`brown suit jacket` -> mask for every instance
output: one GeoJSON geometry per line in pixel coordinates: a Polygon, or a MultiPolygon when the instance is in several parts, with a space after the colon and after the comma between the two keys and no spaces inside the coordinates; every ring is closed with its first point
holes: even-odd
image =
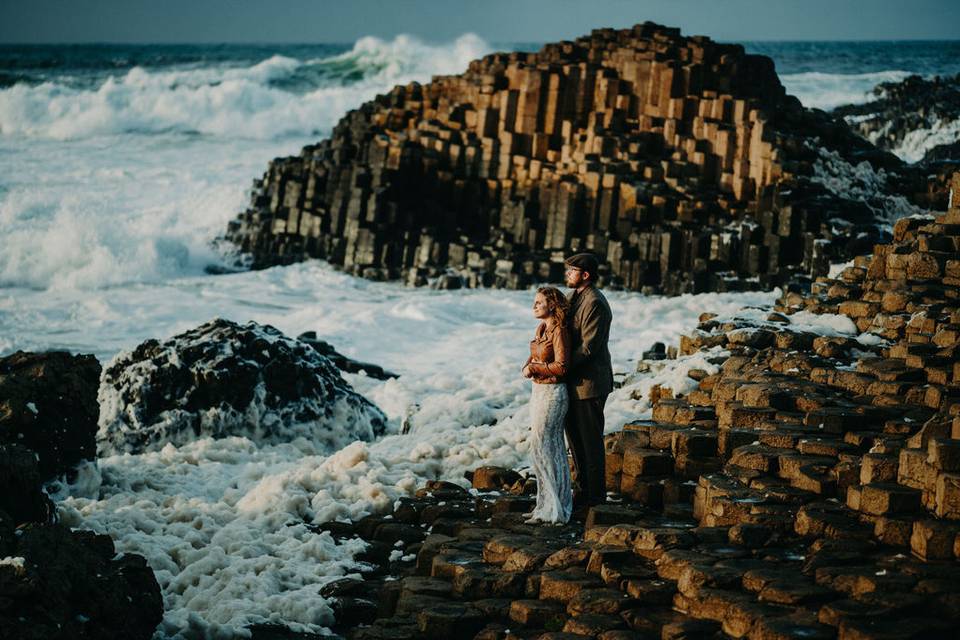
{"type": "Polygon", "coordinates": [[[574,291],[570,296],[571,353],[567,376],[567,383],[571,394],[578,399],[584,399],[604,397],[613,390],[613,377],[610,353],[608,349],[609,332],[612,319],[612,313],[608,303],[602,293],[592,285],[578,293],[574,291]]]}

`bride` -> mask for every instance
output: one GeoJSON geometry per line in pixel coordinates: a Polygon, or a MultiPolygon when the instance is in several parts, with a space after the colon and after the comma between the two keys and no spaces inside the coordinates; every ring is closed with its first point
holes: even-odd
{"type": "Polygon", "coordinates": [[[537,479],[536,505],[526,522],[531,523],[543,522],[564,523],[570,519],[572,508],[572,487],[564,439],[564,422],[568,406],[568,392],[564,381],[569,361],[571,340],[566,315],[569,309],[569,303],[561,291],[552,287],[543,287],[537,290],[533,306],[533,315],[541,321],[530,344],[530,355],[522,370],[523,375],[534,382],[531,399],[531,455],[533,471],[537,479]]]}

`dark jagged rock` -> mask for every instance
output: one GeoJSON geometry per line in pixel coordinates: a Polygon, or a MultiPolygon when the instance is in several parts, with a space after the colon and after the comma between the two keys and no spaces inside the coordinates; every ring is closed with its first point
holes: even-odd
{"type": "Polygon", "coordinates": [[[648,351],[643,352],[642,357],[645,360],[662,360],[667,358],[666,350],[666,345],[661,342],[655,342],[648,351]]]}
{"type": "Polygon", "coordinates": [[[934,146],[925,152],[923,159],[926,162],[936,162],[949,161],[952,167],[956,167],[960,162],[960,141],[945,143],[934,146]]]}
{"type": "Polygon", "coordinates": [[[718,44],[703,36],[682,37],[677,29],[646,23],[625,30],[599,29],[577,40],[548,44],[538,53],[496,53],[471,63],[463,75],[436,77],[430,84],[400,86],[346,114],[328,140],[304,148],[299,156],[275,159],[254,186],[250,207],[229,225],[226,237],[247,254],[254,269],[318,256],[361,276],[423,284],[433,277],[439,287],[493,285],[522,288],[535,281],[560,281],[564,253],[593,250],[603,259],[602,280],[608,284],[664,293],[770,287],[800,273],[825,275],[829,260],[850,256],[883,239],[875,225],[907,201],[889,196],[922,191],[924,183],[916,176],[901,178],[894,173],[904,163],[855,135],[844,123],[821,111],[807,110],[785,92],[768,57],[747,55],[740,45],[718,44]],[[869,178],[850,188],[835,184],[863,178],[860,162],[867,161],[869,178]]]}
{"type": "Polygon", "coordinates": [[[960,119],[960,74],[953,76],[937,76],[929,80],[914,74],[899,82],[885,82],[877,86],[872,93],[875,99],[864,104],[846,105],[834,109],[833,113],[846,119],[855,130],[882,149],[908,155],[911,161],[949,160],[960,161],[960,147],[957,143],[957,123],[960,119]],[[926,131],[933,132],[937,128],[955,132],[934,147],[931,143],[925,151],[919,144],[926,131]]]}
{"type": "Polygon", "coordinates": [[[82,638],[109,640],[114,638],[149,639],[162,618],[163,604],[159,584],[142,556],[130,554],[117,557],[111,538],[54,524],[55,506],[42,487],[44,482],[68,472],[79,462],[95,457],[95,435],[99,411],[96,396],[101,367],[93,356],[74,356],[59,352],[37,354],[18,352],[0,360],[0,556],[0,637],[27,640],[82,638]]]}
{"type": "MultiPolygon", "coordinates": [[[[43,481],[36,454],[21,446],[13,444],[0,444],[0,520],[14,526],[27,522],[36,522],[43,523],[52,521],[54,511],[53,504],[42,488],[43,481]]],[[[0,548],[0,557],[6,554],[0,548]]]]}
{"type": "Polygon", "coordinates": [[[60,525],[29,524],[20,528],[12,539],[3,541],[11,547],[10,556],[0,562],[0,637],[33,640],[84,638],[108,640],[117,638],[150,639],[163,616],[163,603],[159,585],[143,557],[133,554],[117,555],[110,537],[83,531],[72,531],[60,525]]]}
{"type": "Polygon", "coordinates": [[[308,331],[297,336],[297,340],[307,343],[319,353],[333,362],[340,370],[352,373],[363,373],[376,379],[383,380],[399,377],[397,374],[384,370],[381,366],[354,360],[342,355],[328,342],[318,339],[315,331],[308,331]]]}
{"type": "Polygon", "coordinates": [[[38,454],[39,472],[44,481],[68,472],[81,461],[96,458],[95,438],[99,413],[97,394],[101,368],[93,355],[73,355],[63,352],[31,353],[18,352],[0,359],[0,442],[21,445],[38,454]]]}
{"type": "Polygon", "coordinates": [[[101,454],[155,450],[169,443],[180,445],[199,437],[243,436],[262,442],[286,442],[302,436],[330,451],[357,439],[369,441],[384,433],[386,417],[377,407],[354,391],[334,365],[307,343],[286,337],[275,328],[251,322],[241,325],[222,319],[217,319],[162,342],[150,339],[131,351],[119,354],[105,369],[99,395],[101,413],[98,443],[101,454]]]}

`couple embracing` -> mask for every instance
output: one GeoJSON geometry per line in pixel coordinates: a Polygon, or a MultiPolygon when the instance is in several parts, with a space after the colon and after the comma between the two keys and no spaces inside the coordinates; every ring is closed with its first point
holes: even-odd
{"type": "Polygon", "coordinates": [[[530,356],[522,370],[523,375],[533,381],[531,401],[531,458],[533,471],[537,479],[536,507],[528,515],[527,522],[566,523],[575,510],[603,503],[605,499],[604,403],[613,386],[613,377],[608,342],[612,314],[606,299],[596,287],[598,260],[593,254],[580,253],[565,260],[565,285],[573,290],[568,298],[555,287],[543,287],[538,290],[533,305],[534,316],[541,320],[530,346],[530,356]],[[571,477],[564,442],[564,435],[573,455],[575,474],[571,477]],[[580,486],[574,491],[573,482],[580,486]]]}

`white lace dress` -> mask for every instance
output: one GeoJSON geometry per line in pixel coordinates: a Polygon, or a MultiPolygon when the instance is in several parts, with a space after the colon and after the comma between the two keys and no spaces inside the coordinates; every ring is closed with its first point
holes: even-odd
{"type": "Polygon", "coordinates": [[[531,423],[530,454],[533,471],[537,479],[536,506],[529,517],[546,522],[563,523],[569,521],[572,510],[572,498],[571,477],[568,464],[564,436],[564,422],[569,402],[566,384],[562,382],[552,384],[534,383],[531,398],[531,423]]]}

